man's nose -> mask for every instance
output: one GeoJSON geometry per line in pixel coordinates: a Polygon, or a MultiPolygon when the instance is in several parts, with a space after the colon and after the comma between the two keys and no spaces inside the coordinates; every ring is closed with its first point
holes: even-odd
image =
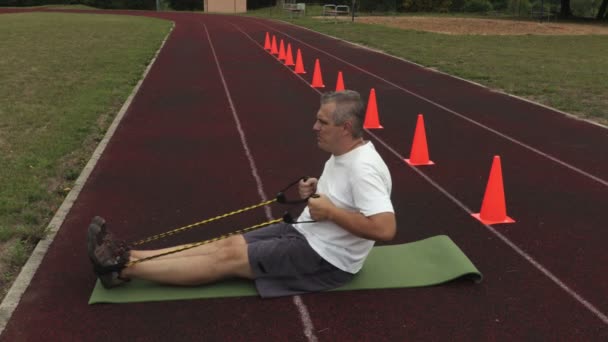
{"type": "Polygon", "coordinates": [[[320,126],[318,122],[315,122],[315,123],[312,128],[313,128],[313,131],[318,131],[320,130],[320,126]]]}

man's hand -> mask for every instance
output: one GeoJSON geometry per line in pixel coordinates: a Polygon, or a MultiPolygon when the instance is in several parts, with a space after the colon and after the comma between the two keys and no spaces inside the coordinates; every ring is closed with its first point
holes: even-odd
{"type": "Polygon", "coordinates": [[[305,199],[309,197],[316,192],[316,191],[318,180],[319,179],[311,177],[306,180],[307,181],[301,180],[299,181],[298,188],[299,194],[302,199],[305,199]]]}
{"type": "Polygon", "coordinates": [[[310,214],[314,221],[318,221],[331,220],[331,216],[333,211],[336,207],[325,195],[318,194],[309,198],[308,202],[308,206],[310,214]]]}

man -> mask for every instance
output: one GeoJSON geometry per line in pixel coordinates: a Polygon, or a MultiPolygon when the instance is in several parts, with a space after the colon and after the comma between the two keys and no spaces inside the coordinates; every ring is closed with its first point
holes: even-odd
{"type": "Polygon", "coordinates": [[[342,92],[331,92],[323,95],[313,128],[319,148],[331,154],[319,179],[311,178],[300,181],[298,189],[301,198],[309,198],[307,206],[297,221],[318,221],[313,223],[288,224],[281,223],[179,252],[125,267],[125,263],[172,250],[177,247],[158,250],[129,250],[116,241],[106,232],[104,219],[96,217],[88,228],[88,254],[104,287],[114,287],[132,278],[138,278],[174,285],[200,285],[231,277],[254,279],[259,294],[263,297],[274,297],[332,289],[347,283],[361,268],[375,241],[389,241],[396,234],[396,223],[390,196],[392,183],[388,169],[371,142],[363,139],[364,108],[358,92],[346,90],[342,92]]]}

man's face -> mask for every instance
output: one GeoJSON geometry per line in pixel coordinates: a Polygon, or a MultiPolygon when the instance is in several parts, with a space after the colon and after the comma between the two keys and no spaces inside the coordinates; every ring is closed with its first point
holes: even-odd
{"type": "Polygon", "coordinates": [[[336,105],[334,102],[329,102],[322,105],[317,113],[316,120],[313,129],[316,132],[318,147],[327,152],[334,153],[336,152],[342,138],[346,133],[345,125],[335,126],[332,114],[334,112],[336,105]]]}

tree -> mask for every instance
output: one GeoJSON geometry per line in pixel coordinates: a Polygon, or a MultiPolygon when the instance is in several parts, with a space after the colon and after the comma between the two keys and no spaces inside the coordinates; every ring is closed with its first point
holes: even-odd
{"type": "Polygon", "coordinates": [[[570,4],[570,0],[561,0],[561,4],[560,17],[565,18],[571,17],[572,16],[572,12],[570,4]]]}
{"type": "Polygon", "coordinates": [[[203,8],[203,1],[201,0],[169,0],[170,5],[172,9],[177,10],[202,10],[203,8]]]}
{"type": "Polygon", "coordinates": [[[598,11],[596,19],[599,20],[604,19],[608,19],[608,15],[606,12],[608,5],[608,0],[603,0],[603,1],[598,11]]]}

